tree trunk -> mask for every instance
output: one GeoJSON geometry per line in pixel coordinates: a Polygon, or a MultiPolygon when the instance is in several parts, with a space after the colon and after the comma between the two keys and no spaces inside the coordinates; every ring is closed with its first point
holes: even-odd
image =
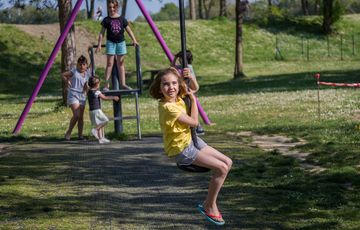
{"type": "Polygon", "coordinates": [[[90,9],[89,16],[91,16],[87,19],[91,19],[94,18],[94,14],[95,8],[94,10],[95,6],[95,0],[90,0],[90,9]]]}
{"type": "Polygon", "coordinates": [[[122,5],[122,10],[121,14],[124,18],[126,16],[127,4],[127,0],[123,0],[122,5]]]}
{"type": "Polygon", "coordinates": [[[202,0],[198,0],[198,9],[199,17],[200,19],[204,19],[203,12],[202,0]]]}
{"type": "Polygon", "coordinates": [[[91,19],[94,18],[94,4],[95,0],[90,0],[90,7],[89,4],[88,0],[85,0],[86,5],[87,19],[91,19]]]}
{"type": "Polygon", "coordinates": [[[88,0],[85,0],[86,9],[87,15],[87,19],[90,19],[91,18],[89,6],[88,0]]]}
{"type": "Polygon", "coordinates": [[[203,0],[203,6],[205,10],[205,18],[208,19],[210,18],[210,13],[211,9],[214,4],[214,1],[212,0],[203,0]]]}
{"type": "MultiPolygon", "coordinates": [[[[72,25],[67,36],[64,41],[61,48],[61,72],[69,71],[71,67],[76,64],[75,61],[76,54],[75,35],[75,30],[74,25],[72,25]]],[[[72,11],[72,5],[71,0],[58,0],[59,9],[59,13],[60,31],[61,32],[63,31],[72,11]]],[[[67,99],[67,90],[64,83],[62,83],[62,91],[63,101],[64,105],[66,105],[67,99]]]]}
{"type": "Polygon", "coordinates": [[[189,0],[190,14],[190,19],[192,20],[196,20],[196,5],[195,0],[189,0]]]}
{"type": "Polygon", "coordinates": [[[320,0],[315,0],[314,7],[314,11],[315,15],[319,15],[320,13],[320,0]]]}
{"type": "Polygon", "coordinates": [[[322,28],[325,34],[330,34],[332,31],[332,27],[331,29],[333,22],[333,0],[323,0],[323,21],[322,28]]]}
{"type": "Polygon", "coordinates": [[[219,16],[222,17],[222,16],[225,17],[227,16],[227,5],[226,0],[220,0],[220,7],[219,16]]]}
{"type": "Polygon", "coordinates": [[[247,9],[247,6],[248,2],[246,1],[236,0],[236,5],[235,9],[236,13],[236,34],[235,55],[235,63],[234,74],[234,78],[240,78],[245,77],[245,75],[243,69],[243,57],[242,36],[242,27],[244,15],[247,9]]]}
{"type": "Polygon", "coordinates": [[[309,5],[308,0],[301,0],[301,4],[303,13],[303,15],[309,15],[309,5]]]}

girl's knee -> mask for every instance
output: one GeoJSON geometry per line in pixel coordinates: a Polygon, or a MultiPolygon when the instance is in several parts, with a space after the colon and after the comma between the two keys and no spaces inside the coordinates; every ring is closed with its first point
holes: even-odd
{"type": "Polygon", "coordinates": [[[233,162],[231,158],[228,158],[226,162],[228,168],[228,172],[230,170],[233,164],[233,162]]]}
{"type": "Polygon", "coordinates": [[[223,162],[216,168],[216,170],[221,176],[225,177],[229,171],[230,169],[227,163],[223,162]]]}
{"type": "Polygon", "coordinates": [[[73,119],[77,121],[80,119],[80,114],[76,113],[74,114],[73,115],[73,119]]]}
{"type": "Polygon", "coordinates": [[[120,68],[124,68],[125,66],[125,65],[124,61],[120,61],[118,64],[120,68]]]}
{"type": "Polygon", "coordinates": [[[113,66],[113,62],[107,62],[107,67],[110,68],[113,66]]]}

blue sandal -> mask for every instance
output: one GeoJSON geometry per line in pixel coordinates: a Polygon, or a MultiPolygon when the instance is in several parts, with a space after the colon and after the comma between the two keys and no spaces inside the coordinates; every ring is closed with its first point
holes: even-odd
{"type": "Polygon", "coordinates": [[[216,220],[223,217],[222,216],[221,214],[217,216],[212,214],[207,213],[203,206],[204,205],[198,204],[197,207],[198,211],[202,214],[207,218],[207,220],[216,225],[221,226],[225,224],[225,220],[221,221],[216,220]]]}

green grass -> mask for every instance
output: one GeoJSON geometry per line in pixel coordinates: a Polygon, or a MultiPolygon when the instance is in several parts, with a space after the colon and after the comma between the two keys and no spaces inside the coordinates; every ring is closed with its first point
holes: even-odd
{"type": "MultiPolygon", "coordinates": [[[[244,26],[244,68],[247,78],[233,80],[235,23],[227,21],[207,21],[187,22],[188,45],[194,54],[194,65],[200,84],[199,100],[215,126],[205,126],[206,138],[209,143],[232,157],[235,164],[223,190],[221,199],[234,214],[234,218],[242,217],[244,225],[259,229],[360,229],[359,215],[360,211],[359,146],[360,130],[356,127],[360,122],[354,118],[358,114],[360,106],[358,89],[326,87],[320,87],[321,115],[319,120],[318,113],[317,88],[313,74],[319,72],[323,81],[338,82],[359,82],[360,77],[359,50],[358,44],[355,56],[351,55],[351,50],[347,44],[343,62],[335,51],[339,43],[338,35],[331,36],[333,54],[328,58],[326,40],[312,28],[319,26],[317,18],[303,18],[281,26],[267,28],[253,24],[244,26]],[[318,174],[303,170],[298,160],[280,155],[276,150],[269,153],[246,145],[249,139],[226,135],[227,132],[251,131],[260,134],[281,134],[295,139],[304,138],[308,143],[297,150],[312,153],[305,162],[323,167],[327,170],[318,174]],[[309,62],[301,53],[301,37],[309,38],[311,58],[309,62]],[[274,61],[275,36],[280,38],[280,47],[286,60],[274,61]]],[[[56,141],[62,138],[71,116],[71,110],[58,106],[60,99],[59,59],[57,60],[26,120],[20,136],[12,136],[11,132],[39,75],[52,48],[47,42],[29,36],[9,25],[0,25],[0,75],[5,84],[0,84],[0,141],[10,145],[25,144],[29,142],[56,141]]],[[[15,216],[26,226],[50,226],[50,220],[56,224],[64,220],[70,225],[78,222],[79,226],[89,221],[88,213],[70,209],[72,204],[85,205],[83,200],[65,200],[57,210],[51,210],[56,192],[72,197],[74,185],[65,185],[58,189],[52,184],[47,184],[45,179],[34,175],[41,171],[47,177],[53,176],[54,172],[34,162],[28,162],[24,154],[0,160],[0,209],[10,210],[7,215],[0,217],[0,221],[10,220],[14,207],[19,214],[15,216]],[[39,166],[39,171],[24,168],[23,177],[9,178],[13,173],[11,164],[39,166]],[[32,213],[40,212],[43,216],[32,219],[32,213]],[[74,215],[68,215],[60,210],[67,209],[74,215]],[[40,195],[44,198],[34,201],[33,197],[40,195]],[[19,200],[15,207],[14,200],[19,200]]],[[[132,28],[141,44],[142,70],[165,68],[169,64],[146,23],[133,23],[132,28]]],[[[160,134],[157,118],[156,101],[152,100],[146,90],[140,99],[141,127],[144,135],[160,134]]],[[[176,53],[180,46],[177,22],[158,22],[158,26],[171,50],[176,53]]],[[[336,25],[339,34],[347,35],[360,33],[359,15],[352,15],[345,18],[336,25]]],[[[99,23],[84,21],[77,24],[86,28],[96,36],[100,28],[99,23]]],[[[136,132],[135,122],[126,120],[124,129],[128,139],[134,137],[136,132]]],[[[127,115],[133,114],[134,108],[133,98],[125,98],[123,111],[127,115]]],[[[127,71],[134,69],[133,54],[129,53],[127,60],[127,71]]],[[[112,114],[111,103],[104,102],[103,107],[106,114],[112,114]]],[[[86,111],[85,124],[85,133],[90,133],[89,119],[86,111]]]]}

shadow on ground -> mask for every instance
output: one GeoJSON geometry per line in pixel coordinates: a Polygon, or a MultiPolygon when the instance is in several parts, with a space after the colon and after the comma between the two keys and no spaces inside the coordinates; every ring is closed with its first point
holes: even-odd
{"type": "MultiPolygon", "coordinates": [[[[164,156],[161,137],[147,137],[140,141],[130,141],[114,142],[108,145],[99,145],[95,142],[81,142],[75,141],[63,142],[47,140],[10,145],[0,156],[0,185],[22,184],[28,190],[3,190],[0,197],[8,205],[0,205],[1,219],[13,223],[26,220],[39,221],[41,216],[51,221],[53,217],[66,219],[81,213],[91,217],[87,225],[91,229],[218,229],[196,211],[196,204],[202,201],[206,195],[210,174],[192,174],[181,171],[164,156]]],[[[296,159],[283,156],[275,151],[266,154],[258,148],[248,147],[242,138],[211,134],[204,139],[226,154],[231,156],[234,162],[233,168],[220,194],[219,205],[227,222],[223,229],[335,229],[341,227],[342,221],[353,221],[358,219],[359,213],[356,207],[349,209],[357,194],[360,180],[356,171],[333,172],[321,174],[310,174],[303,171],[296,159]],[[346,209],[346,215],[341,214],[346,209]]]]}
{"type": "MultiPolygon", "coordinates": [[[[312,90],[317,89],[316,79],[313,77],[314,73],[297,73],[295,74],[284,74],[269,76],[265,76],[248,79],[233,79],[229,81],[213,84],[205,84],[201,86],[201,91],[198,93],[202,96],[225,95],[243,94],[261,92],[282,92],[304,90],[312,90]]],[[[321,73],[321,81],[332,82],[358,83],[360,78],[360,74],[358,70],[351,71],[336,72],[330,71],[321,73]]],[[[328,89],[331,87],[320,87],[328,89]]]]}

